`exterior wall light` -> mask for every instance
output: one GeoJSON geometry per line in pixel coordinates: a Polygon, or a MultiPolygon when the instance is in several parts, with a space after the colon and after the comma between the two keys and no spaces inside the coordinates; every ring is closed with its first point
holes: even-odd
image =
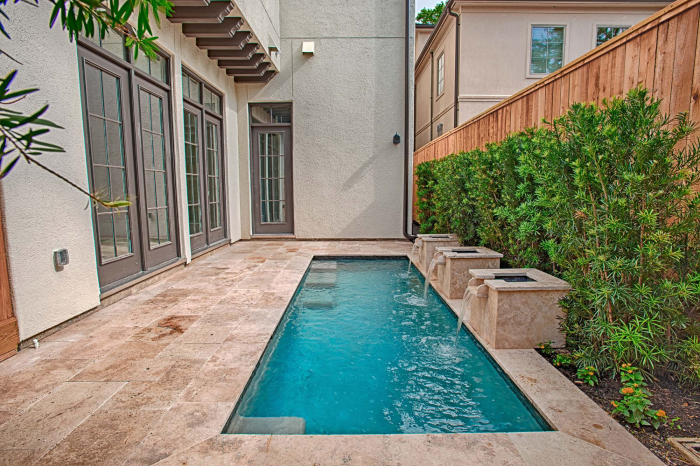
{"type": "Polygon", "coordinates": [[[399,134],[397,132],[393,137],[393,144],[397,145],[400,144],[401,140],[401,138],[399,134]]]}
{"type": "Polygon", "coordinates": [[[302,52],[303,54],[314,55],[315,43],[313,42],[303,42],[302,47],[302,52]]]}

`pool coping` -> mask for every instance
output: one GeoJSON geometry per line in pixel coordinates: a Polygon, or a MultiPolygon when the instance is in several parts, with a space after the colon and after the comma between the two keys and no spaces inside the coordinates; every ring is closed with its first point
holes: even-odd
{"type": "MultiPolygon", "coordinates": [[[[544,464],[597,465],[664,465],[661,461],[586,395],[534,350],[496,350],[484,342],[467,324],[467,328],[488,354],[554,430],[542,432],[508,433],[327,435],[289,435],[215,434],[196,444],[177,452],[158,463],[163,465],[198,464],[205,459],[210,464],[395,464],[423,466],[429,464],[495,464],[531,466],[544,464]]],[[[410,259],[410,253],[314,253],[309,256],[309,262],[315,259],[384,257],[410,259]]],[[[247,383],[230,412],[232,416],[255,373],[304,276],[295,284],[295,292],[290,295],[260,357],[251,371],[247,383]]],[[[459,309],[460,301],[447,299],[436,280],[431,280],[431,285],[439,297],[454,314],[459,309]]],[[[412,260],[414,267],[425,277],[416,260],[412,260]]]]}

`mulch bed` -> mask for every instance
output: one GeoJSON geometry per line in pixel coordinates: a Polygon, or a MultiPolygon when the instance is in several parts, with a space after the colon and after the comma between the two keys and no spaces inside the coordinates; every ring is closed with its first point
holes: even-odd
{"type": "MultiPolygon", "coordinates": [[[[690,391],[679,386],[675,380],[668,377],[651,382],[648,387],[652,394],[651,400],[655,409],[663,409],[667,414],[669,419],[679,418],[673,428],[668,424],[661,426],[657,431],[650,427],[638,428],[627,425],[621,418],[614,418],[642,443],[668,465],[677,466],[686,466],[690,464],[666,441],[668,437],[700,437],[700,390],[690,391]]],[[[612,415],[613,407],[610,402],[619,400],[623,397],[619,392],[621,385],[620,380],[601,379],[599,385],[594,387],[586,384],[577,383],[575,367],[555,367],[588,396],[607,412],[612,415]]],[[[541,355],[550,362],[553,356],[541,355]]]]}

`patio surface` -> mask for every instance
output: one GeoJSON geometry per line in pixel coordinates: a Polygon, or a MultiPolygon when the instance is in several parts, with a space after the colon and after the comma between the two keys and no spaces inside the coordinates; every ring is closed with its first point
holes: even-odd
{"type": "MultiPolygon", "coordinates": [[[[0,364],[0,465],[56,464],[61,465],[153,465],[217,465],[452,465],[661,465],[657,458],[533,350],[488,350],[557,431],[553,432],[506,434],[375,435],[349,436],[268,436],[220,435],[222,429],[306,269],[313,255],[404,255],[410,253],[411,243],[398,241],[326,242],[249,241],[236,243],[198,261],[159,282],[43,339],[39,349],[28,348],[0,364]]],[[[458,301],[447,301],[455,309],[458,301]]]]}

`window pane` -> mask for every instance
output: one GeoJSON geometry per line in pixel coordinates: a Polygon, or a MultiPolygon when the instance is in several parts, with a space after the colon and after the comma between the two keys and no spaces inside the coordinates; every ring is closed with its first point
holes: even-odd
{"type": "Polygon", "coordinates": [[[199,81],[198,81],[183,71],[182,76],[183,88],[183,92],[184,96],[188,98],[197,102],[200,102],[199,87],[199,81]]]}
{"type": "Polygon", "coordinates": [[[98,236],[100,244],[100,250],[102,262],[104,262],[110,259],[117,257],[115,245],[114,230],[112,218],[112,213],[106,213],[104,214],[98,214],[98,236]]]}
{"type": "Polygon", "coordinates": [[[560,69],[563,65],[564,33],[564,27],[547,27],[541,26],[532,28],[531,56],[530,67],[530,73],[535,74],[546,74],[560,69]]]}
{"type": "Polygon", "coordinates": [[[251,118],[252,123],[272,123],[272,107],[267,107],[255,106],[250,108],[251,118]]]}
{"type": "Polygon", "coordinates": [[[200,201],[201,197],[200,192],[201,187],[200,182],[199,154],[198,137],[197,133],[198,129],[198,116],[192,112],[185,111],[185,138],[186,178],[188,201],[188,207],[190,235],[194,235],[202,232],[202,223],[200,201]]]}
{"type": "Polygon", "coordinates": [[[144,72],[162,82],[167,82],[167,59],[159,55],[157,55],[155,60],[152,60],[140,52],[134,63],[135,66],[144,72]]]}
{"type": "Polygon", "coordinates": [[[131,253],[130,235],[129,233],[128,216],[125,211],[119,211],[113,215],[116,250],[117,257],[131,253]]]}
{"type": "Polygon", "coordinates": [[[207,182],[210,223],[209,228],[213,230],[221,226],[221,193],[219,154],[218,148],[219,132],[218,125],[212,122],[206,121],[206,128],[207,137],[206,146],[206,150],[208,171],[207,182]]]}

